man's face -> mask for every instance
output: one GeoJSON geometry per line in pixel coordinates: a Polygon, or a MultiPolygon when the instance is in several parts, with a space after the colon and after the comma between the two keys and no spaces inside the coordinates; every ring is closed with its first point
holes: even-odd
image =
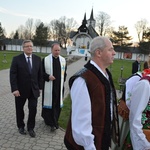
{"type": "Polygon", "coordinates": [[[60,55],[60,51],[61,49],[59,45],[54,45],[51,51],[53,56],[56,57],[58,57],[60,55]]]}
{"type": "Polygon", "coordinates": [[[107,46],[102,52],[102,58],[101,56],[103,63],[104,64],[106,65],[104,66],[108,66],[113,63],[114,57],[114,56],[116,53],[114,50],[113,46],[111,42],[112,41],[107,40],[105,41],[107,46]]]}
{"type": "Polygon", "coordinates": [[[137,60],[140,64],[141,58],[140,57],[137,57],[137,60]]]}
{"type": "Polygon", "coordinates": [[[33,51],[33,43],[31,42],[26,42],[28,43],[24,43],[23,50],[26,55],[31,55],[33,51]]]}

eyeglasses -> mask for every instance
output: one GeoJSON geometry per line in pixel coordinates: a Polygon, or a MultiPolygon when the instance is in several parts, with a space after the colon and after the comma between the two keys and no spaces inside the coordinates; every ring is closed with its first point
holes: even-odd
{"type": "Polygon", "coordinates": [[[33,48],[33,46],[23,46],[23,48],[33,48]]]}

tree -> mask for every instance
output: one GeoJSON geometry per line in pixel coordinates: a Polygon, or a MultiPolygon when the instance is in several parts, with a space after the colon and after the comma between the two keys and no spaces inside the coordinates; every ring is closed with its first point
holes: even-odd
{"type": "Polygon", "coordinates": [[[56,26],[57,19],[56,21],[55,19],[51,21],[48,28],[49,34],[48,35],[51,40],[58,40],[58,38],[57,31],[58,33],[56,26]]]}
{"type": "Polygon", "coordinates": [[[142,19],[136,23],[135,26],[137,33],[139,42],[141,42],[143,39],[143,34],[146,29],[147,25],[147,20],[146,19],[142,19]]]}
{"type": "Polygon", "coordinates": [[[17,30],[18,34],[18,39],[32,39],[33,37],[33,19],[28,19],[25,24],[25,26],[21,25],[19,26],[17,30]]]}
{"type": "Polygon", "coordinates": [[[49,25],[49,37],[50,37],[54,40],[60,41],[59,42],[62,46],[63,44],[66,49],[67,40],[68,41],[71,30],[73,30],[75,27],[76,29],[77,23],[73,18],[67,18],[64,16],[62,17],[58,20],[52,20],[49,25]]]}
{"type": "Polygon", "coordinates": [[[77,27],[77,22],[72,18],[67,18],[64,16],[59,19],[61,23],[63,28],[60,28],[61,30],[60,34],[61,32],[60,36],[62,41],[62,44],[64,44],[66,49],[66,45],[69,38],[71,30],[72,30],[77,27]]]}
{"type": "Polygon", "coordinates": [[[35,28],[36,28],[43,22],[39,19],[37,19],[35,22],[35,28]]]}
{"type": "Polygon", "coordinates": [[[1,47],[3,44],[3,40],[5,37],[4,33],[5,31],[2,27],[1,22],[0,25],[0,49],[1,51],[1,47]]]}
{"type": "Polygon", "coordinates": [[[46,46],[48,37],[48,27],[44,26],[44,24],[42,21],[39,25],[39,26],[36,27],[36,30],[34,38],[34,44],[40,46],[41,49],[43,47],[41,46],[46,46]]]}
{"type": "Polygon", "coordinates": [[[114,43],[122,47],[127,47],[133,44],[130,42],[132,39],[132,37],[127,35],[129,34],[127,27],[123,26],[119,26],[119,30],[117,31],[113,31],[113,35],[112,40],[113,38],[114,43]]]}
{"type": "Polygon", "coordinates": [[[2,28],[1,22],[0,24],[0,40],[5,38],[4,32],[6,31],[2,28]]]}
{"type": "Polygon", "coordinates": [[[9,36],[10,39],[13,39],[15,33],[13,32],[15,31],[12,31],[9,36]]]}
{"type": "Polygon", "coordinates": [[[13,38],[15,39],[19,39],[19,34],[17,29],[16,31],[13,38]]]}
{"type": "Polygon", "coordinates": [[[111,18],[107,13],[100,11],[96,17],[96,23],[97,21],[96,26],[98,29],[99,35],[104,36],[107,32],[107,28],[109,28],[111,23],[110,18],[111,18]]]}
{"type": "Polygon", "coordinates": [[[33,19],[29,18],[26,22],[25,25],[26,23],[25,27],[26,39],[32,39],[33,35],[33,19]]]}
{"type": "Polygon", "coordinates": [[[150,28],[148,28],[144,30],[143,33],[143,40],[139,43],[139,47],[142,49],[143,53],[150,53],[150,28]]]}
{"type": "Polygon", "coordinates": [[[149,41],[150,43],[150,27],[146,28],[143,32],[143,41],[149,41]]]}
{"type": "Polygon", "coordinates": [[[22,25],[20,25],[17,30],[18,31],[18,35],[19,39],[26,39],[25,34],[26,36],[25,27],[22,25]]]}
{"type": "Polygon", "coordinates": [[[106,32],[105,36],[107,36],[111,38],[113,38],[114,27],[110,27],[112,26],[108,27],[106,30],[106,32]]]}

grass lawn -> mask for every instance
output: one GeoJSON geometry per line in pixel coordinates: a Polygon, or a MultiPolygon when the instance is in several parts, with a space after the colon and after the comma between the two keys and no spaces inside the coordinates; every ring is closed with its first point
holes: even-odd
{"type": "Polygon", "coordinates": [[[120,60],[118,59],[113,61],[115,62],[110,66],[109,67],[108,69],[111,71],[115,87],[117,88],[115,89],[119,89],[118,81],[121,76],[124,78],[129,78],[127,77],[131,76],[132,64],[133,61],[129,60],[120,60]],[[121,67],[123,68],[123,69],[121,74],[121,67]]]}
{"type": "MultiPolygon", "coordinates": [[[[22,53],[22,51],[0,51],[0,70],[11,68],[10,67],[12,61],[12,58],[17,55],[22,53]]],[[[37,55],[41,57],[42,58],[48,55],[47,53],[34,53],[37,55]]]]}
{"type": "Polygon", "coordinates": [[[68,96],[64,101],[64,105],[61,112],[59,120],[59,123],[60,127],[63,127],[61,128],[66,129],[69,117],[71,108],[71,102],[70,95],[68,95],[68,96]]]}

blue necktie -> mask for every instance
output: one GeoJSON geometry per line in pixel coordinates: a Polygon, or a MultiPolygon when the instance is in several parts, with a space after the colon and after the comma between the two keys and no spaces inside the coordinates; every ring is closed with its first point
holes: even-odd
{"type": "Polygon", "coordinates": [[[32,67],[31,69],[30,57],[26,57],[28,58],[27,64],[28,63],[29,72],[31,73],[31,71],[32,67]]]}

